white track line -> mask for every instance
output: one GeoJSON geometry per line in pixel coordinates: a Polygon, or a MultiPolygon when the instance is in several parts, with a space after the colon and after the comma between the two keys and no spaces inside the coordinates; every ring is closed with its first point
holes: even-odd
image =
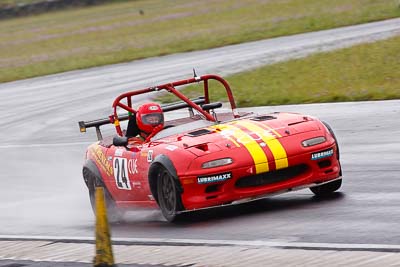
{"type": "MultiPolygon", "coordinates": [[[[113,243],[117,244],[122,243],[126,245],[141,245],[150,244],[165,245],[188,246],[234,246],[257,247],[293,248],[304,249],[312,249],[319,250],[317,249],[362,250],[385,250],[400,251],[400,245],[382,244],[353,244],[331,243],[320,243],[298,242],[274,241],[270,241],[256,240],[252,241],[240,240],[214,240],[192,239],[144,238],[112,238],[113,243]]],[[[0,235],[0,241],[3,240],[39,241],[62,242],[79,243],[94,242],[94,237],[51,236],[40,236],[18,235],[0,235]]]]}
{"type": "Polygon", "coordinates": [[[68,142],[66,143],[46,143],[26,144],[10,144],[0,145],[0,149],[20,148],[26,148],[45,147],[57,147],[74,146],[89,145],[94,142],[68,142]]]}

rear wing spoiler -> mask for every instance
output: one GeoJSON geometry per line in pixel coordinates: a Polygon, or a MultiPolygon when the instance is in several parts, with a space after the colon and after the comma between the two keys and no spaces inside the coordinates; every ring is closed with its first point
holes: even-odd
{"type": "MultiPolygon", "coordinates": [[[[78,123],[81,134],[82,133],[86,132],[86,129],[89,128],[95,127],[98,140],[103,140],[102,135],[100,130],[100,126],[108,124],[113,124],[114,122],[114,116],[112,115],[107,118],[98,119],[89,121],[79,121],[78,123]]],[[[161,106],[163,112],[167,112],[185,108],[192,108],[190,105],[185,102],[181,101],[176,102],[167,104],[161,106]]],[[[206,103],[205,97],[201,96],[190,100],[194,103],[198,105],[202,105],[206,103]]],[[[128,114],[124,114],[118,116],[119,121],[124,121],[129,119],[132,115],[128,114]]]]}

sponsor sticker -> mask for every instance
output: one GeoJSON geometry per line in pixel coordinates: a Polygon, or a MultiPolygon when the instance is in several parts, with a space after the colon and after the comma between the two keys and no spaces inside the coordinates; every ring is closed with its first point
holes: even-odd
{"type": "Polygon", "coordinates": [[[232,173],[230,172],[226,172],[228,173],[214,174],[216,175],[202,176],[197,177],[197,180],[199,184],[203,184],[217,182],[224,181],[228,179],[232,178],[232,173]]]}
{"type": "Polygon", "coordinates": [[[149,150],[147,154],[147,162],[152,162],[153,160],[153,150],[149,150]]]}
{"type": "Polygon", "coordinates": [[[132,184],[133,187],[141,188],[141,182],[139,181],[133,181],[132,184]]]}
{"type": "Polygon", "coordinates": [[[129,174],[136,174],[138,173],[137,166],[137,159],[129,159],[128,162],[128,170],[129,174]]]}
{"type": "Polygon", "coordinates": [[[148,108],[150,111],[155,111],[159,110],[159,107],[155,105],[151,106],[148,108]]]}
{"type": "Polygon", "coordinates": [[[115,156],[117,157],[121,157],[123,154],[123,149],[116,149],[115,152],[115,156]]]}
{"type": "Polygon", "coordinates": [[[329,149],[329,150],[322,151],[314,153],[311,156],[311,160],[318,160],[320,159],[329,157],[333,155],[334,153],[333,149],[329,149]]]}
{"type": "Polygon", "coordinates": [[[95,146],[97,147],[91,148],[91,152],[94,157],[95,160],[102,169],[108,176],[111,176],[113,173],[113,168],[109,162],[108,159],[99,146],[95,146]]]}

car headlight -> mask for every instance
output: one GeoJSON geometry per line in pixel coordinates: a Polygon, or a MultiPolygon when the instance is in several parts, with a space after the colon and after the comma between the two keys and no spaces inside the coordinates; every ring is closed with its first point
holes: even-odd
{"type": "Polygon", "coordinates": [[[317,137],[302,141],[302,145],[305,147],[308,147],[323,143],[324,142],[326,141],[326,138],[322,136],[321,137],[317,137]]]}
{"type": "Polygon", "coordinates": [[[202,164],[202,168],[204,169],[216,167],[232,164],[233,163],[233,159],[231,158],[221,158],[223,159],[219,159],[206,162],[202,164]]]}

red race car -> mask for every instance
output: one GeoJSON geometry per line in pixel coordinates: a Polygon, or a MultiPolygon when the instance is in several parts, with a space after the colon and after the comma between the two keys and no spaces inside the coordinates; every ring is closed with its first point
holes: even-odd
{"type": "Polygon", "coordinates": [[[135,207],[159,207],[167,221],[174,221],[186,212],[202,209],[246,202],[294,190],[309,188],[316,196],[326,196],[339,189],[342,182],[339,158],[339,148],[333,131],[327,124],[313,117],[294,113],[276,112],[269,114],[242,113],[238,112],[230,87],[224,79],[215,75],[205,75],[200,77],[196,76],[192,78],[125,93],[117,97],[113,103],[113,113],[109,118],[79,123],[81,132],[85,132],[87,127],[95,127],[99,141],[88,147],[83,168],[83,178],[88,188],[91,202],[94,207],[94,194],[96,185],[104,187],[107,206],[110,221],[119,220],[125,211],[135,207]],[[174,94],[179,101],[161,106],[156,103],[147,103],[135,109],[132,104],[138,95],[160,92],[174,94]],[[225,91],[230,109],[220,109],[223,103],[210,101],[211,85],[217,85],[225,91]],[[175,88],[193,83],[199,83],[202,88],[202,96],[190,99],[175,88]],[[105,124],[115,124],[116,135],[103,138],[99,127],[105,124]]]}

